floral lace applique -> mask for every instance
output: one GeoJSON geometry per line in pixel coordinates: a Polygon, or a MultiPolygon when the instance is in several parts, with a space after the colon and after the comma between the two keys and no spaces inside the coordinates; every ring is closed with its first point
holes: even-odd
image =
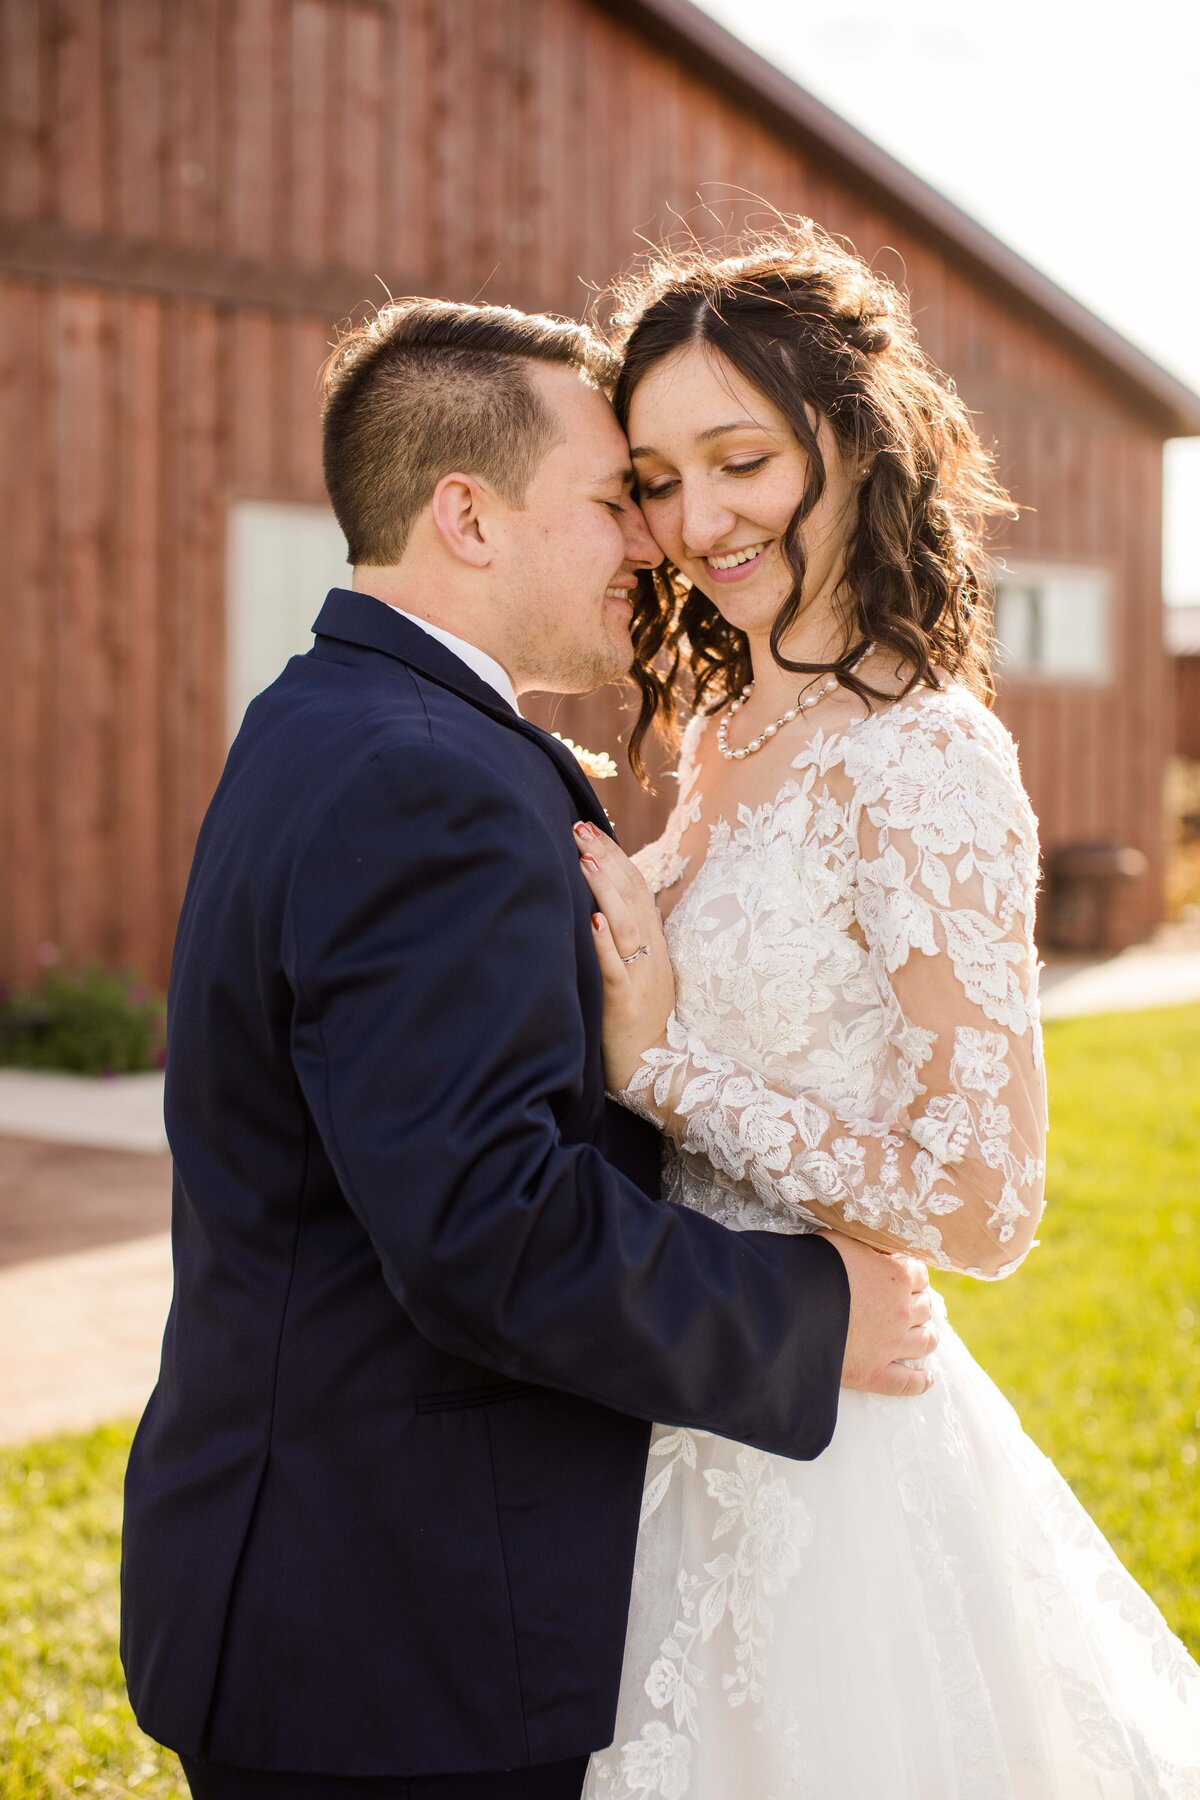
{"type": "MultiPolygon", "coordinates": [[[[648,1050],[622,1099],[673,1137],[685,1159],[811,1229],[853,1224],[859,1236],[986,1279],[1010,1273],[1030,1249],[1041,1207],[1045,1113],[1033,928],[1038,863],[1036,830],[1007,732],[972,696],[955,688],[923,691],[838,733],[814,736],[773,801],[710,827],[708,853],[670,916],[668,932],[679,995],[664,1041],[648,1050]]],[[[693,769],[664,839],[675,867],[683,832],[703,817],[693,769]]]]}

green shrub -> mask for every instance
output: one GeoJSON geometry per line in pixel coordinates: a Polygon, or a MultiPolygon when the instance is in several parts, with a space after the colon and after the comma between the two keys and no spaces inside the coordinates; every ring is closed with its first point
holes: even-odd
{"type": "Polygon", "coordinates": [[[166,1001],[128,973],[92,967],[73,972],[54,967],[36,986],[13,993],[0,1003],[0,1065],[39,1070],[57,1070],[97,1076],[148,1071],[164,1066],[166,1001]]]}

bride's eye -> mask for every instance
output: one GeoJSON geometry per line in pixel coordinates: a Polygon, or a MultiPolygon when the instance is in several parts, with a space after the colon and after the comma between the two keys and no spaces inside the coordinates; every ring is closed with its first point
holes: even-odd
{"type": "Polygon", "coordinates": [[[766,454],[757,458],[744,462],[727,464],[725,472],[736,475],[744,475],[752,473],[764,466],[768,459],[766,454]]]}
{"type": "Polygon", "coordinates": [[[648,484],[643,485],[639,488],[638,497],[640,501],[653,500],[664,497],[678,485],[676,480],[672,478],[666,478],[652,485],[648,484]]]}

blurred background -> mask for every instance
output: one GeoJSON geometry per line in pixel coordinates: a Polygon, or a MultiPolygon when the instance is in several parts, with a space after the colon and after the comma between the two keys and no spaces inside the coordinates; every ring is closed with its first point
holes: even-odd
{"type": "MultiPolygon", "coordinates": [[[[316,376],[338,322],[392,291],[484,298],[578,314],[647,237],[679,224],[711,236],[774,208],[811,214],[909,289],[926,351],[954,375],[1025,514],[1003,543],[997,619],[1006,654],[1001,712],[1016,734],[1050,859],[1047,934],[1127,943],[1162,922],[1169,906],[1164,793],[1171,750],[1195,752],[1195,709],[1175,704],[1197,667],[1196,613],[1185,606],[1164,645],[1163,449],[1200,432],[1200,346],[1186,303],[1200,288],[1200,179],[1189,138],[1200,64],[1175,14],[1090,18],[1082,43],[1073,9],[1020,2],[997,18],[937,0],[910,7],[620,0],[0,0],[4,151],[0,174],[0,473],[8,557],[0,684],[0,980],[27,979],[48,954],[131,965],[161,983],[197,827],[246,702],[308,638],[324,588],[345,576],[344,549],[321,489],[316,376]],[[1056,850],[1091,845],[1096,867],[1060,868],[1056,850]]],[[[1200,550],[1193,531],[1200,461],[1172,457],[1170,599],[1200,602],[1200,550]]],[[[613,693],[557,710],[559,727],[592,747],[614,750],[622,721],[613,693]]],[[[631,843],[649,836],[662,813],[622,775],[609,806],[631,843]]]]}
{"type": "MultiPolygon", "coordinates": [[[[1047,878],[1041,904],[1053,1124],[1044,1246],[1013,1286],[946,1285],[958,1326],[1194,1652],[1200,1646],[1200,336],[1192,317],[1200,283],[1200,12],[1153,0],[1139,6],[1012,0],[1000,11],[955,0],[553,0],[0,0],[0,501],[5,559],[0,631],[0,1375],[0,1796],[181,1793],[177,1765],[136,1733],[115,1658],[120,1478],[133,1421],[151,1387],[169,1292],[169,1163],[161,1124],[162,988],[196,832],[247,701],[305,647],[324,592],[349,573],[321,483],[317,376],[339,324],[392,294],[426,293],[583,315],[647,239],[681,227],[714,240],[777,209],[814,216],[908,290],[925,350],[953,376],[1023,513],[996,543],[1000,698],[1042,826],[1047,878]]],[[[536,717],[618,762],[631,714],[612,689],[579,702],[533,702],[536,717]]],[[[624,771],[599,790],[630,848],[654,835],[671,795],[646,796],[624,771]]]]}

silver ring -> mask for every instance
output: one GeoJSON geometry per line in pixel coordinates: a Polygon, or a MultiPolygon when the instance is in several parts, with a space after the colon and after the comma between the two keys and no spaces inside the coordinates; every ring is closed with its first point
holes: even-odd
{"type": "Polygon", "coordinates": [[[630,955],[621,957],[621,960],[624,964],[629,965],[640,957],[649,954],[649,946],[643,943],[630,955]]]}

